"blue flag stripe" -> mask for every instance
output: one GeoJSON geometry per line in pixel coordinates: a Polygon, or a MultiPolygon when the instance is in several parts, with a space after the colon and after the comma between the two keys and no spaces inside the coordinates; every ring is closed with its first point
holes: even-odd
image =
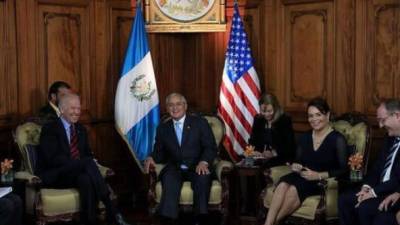
{"type": "Polygon", "coordinates": [[[136,156],[138,160],[142,161],[146,159],[151,152],[153,146],[153,142],[155,138],[156,130],[158,124],[159,114],[159,109],[158,105],[152,109],[146,117],[141,120],[127,133],[126,137],[130,145],[136,152],[136,156]]]}
{"type": "Polygon", "coordinates": [[[127,51],[126,49],[125,59],[123,64],[121,76],[125,75],[136,65],[142,60],[149,50],[147,39],[147,35],[144,27],[145,27],[141,10],[140,5],[138,5],[136,12],[135,19],[131,31],[127,51]]]}

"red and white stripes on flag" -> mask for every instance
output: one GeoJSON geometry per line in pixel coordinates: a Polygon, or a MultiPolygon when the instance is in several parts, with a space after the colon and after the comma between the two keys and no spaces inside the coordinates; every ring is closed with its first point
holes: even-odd
{"type": "Polygon", "coordinates": [[[233,161],[238,161],[239,157],[243,152],[250,136],[254,117],[259,111],[260,83],[256,72],[253,66],[253,61],[249,45],[242,21],[239,14],[237,3],[234,4],[234,12],[229,41],[225,62],[220,90],[219,104],[218,111],[225,124],[226,132],[223,141],[224,146],[233,161]]]}

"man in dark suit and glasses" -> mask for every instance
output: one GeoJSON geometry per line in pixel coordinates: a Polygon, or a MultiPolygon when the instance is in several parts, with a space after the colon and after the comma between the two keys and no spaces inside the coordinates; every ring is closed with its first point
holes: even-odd
{"type": "Polygon", "coordinates": [[[81,109],[80,99],[78,95],[70,93],[63,96],[59,101],[60,117],[56,120],[43,126],[40,139],[40,146],[41,168],[39,175],[43,182],[44,186],[52,188],[77,188],[80,194],[81,222],[87,225],[92,225],[96,224],[96,211],[99,200],[103,202],[106,208],[107,220],[108,224],[125,224],[120,214],[117,213],[109,197],[109,192],[104,180],[99,171],[96,162],[94,161],[92,152],[89,147],[88,138],[86,130],[78,121],[80,117],[81,109]]]}
{"type": "Polygon", "coordinates": [[[354,225],[358,224],[367,225],[379,225],[383,224],[387,225],[396,224],[394,212],[392,212],[389,206],[388,211],[382,210],[383,206],[379,207],[382,201],[390,194],[396,191],[400,188],[400,163],[399,159],[400,153],[400,101],[397,99],[390,99],[381,103],[377,110],[377,119],[380,127],[387,129],[387,136],[384,141],[383,149],[374,166],[368,173],[360,190],[348,192],[340,196],[338,205],[339,209],[340,225],[354,225]]]}
{"type": "Polygon", "coordinates": [[[159,214],[163,217],[162,223],[174,223],[178,215],[178,208],[181,189],[183,181],[187,180],[191,181],[193,192],[194,206],[194,211],[198,218],[198,222],[204,224],[206,219],[211,182],[211,167],[216,156],[216,143],[211,129],[206,120],[203,118],[186,114],[187,108],[187,103],[185,97],[177,93],[172,93],[166,99],[167,110],[172,119],[160,124],[157,131],[153,154],[145,160],[145,172],[148,172],[150,167],[154,166],[155,162],[160,163],[166,163],[166,165],[160,173],[160,178],[162,185],[162,194],[159,209],[159,214]]]}

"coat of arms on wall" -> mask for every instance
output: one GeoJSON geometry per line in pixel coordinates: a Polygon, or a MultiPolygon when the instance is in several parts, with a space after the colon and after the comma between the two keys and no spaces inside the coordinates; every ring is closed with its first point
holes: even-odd
{"type": "Polygon", "coordinates": [[[148,32],[213,32],[224,31],[226,30],[225,11],[225,0],[145,0],[145,12],[146,28],[148,32]]]}

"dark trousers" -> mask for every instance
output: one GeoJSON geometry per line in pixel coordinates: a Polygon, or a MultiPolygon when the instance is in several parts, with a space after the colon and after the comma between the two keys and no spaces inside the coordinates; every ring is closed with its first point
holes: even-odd
{"type": "Polygon", "coordinates": [[[86,224],[96,224],[96,211],[98,206],[98,202],[102,201],[106,208],[107,218],[107,222],[111,223],[115,221],[116,211],[109,197],[109,192],[106,183],[101,175],[97,165],[91,157],[78,160],[74,160],[70,163],[58,169],[59,177],[53,185],[56,188],[77,188],[80,196],[81,216],[82,222],[86,224]]]}
{"type": "Polygon", "coordinates": [[[23,214],[23,205],[22,200],[18,197],[20,196],[10,193],[0,199],[0,225],[21,225],[21,222],[23,214]]]}
{"type": "Polygon", "coordinates": [[[195,171],[183,170],[170,166],[165,168],[160,174],[162,186],[162,194],[159,209],[159,214],[162,216],[174,219],[178,217],[179,209],[179,204],[180,196],[182,185],[184,181],[190,181],[193,192],[193,205],[195,214],[208,214],[208,202],[210,193],[211,183],[211,175],[198,175],[195,171]]]}
{"type": "Polygon", "coordinates": [[[339,206],[339,215],[340,225],[358,225],[356,224],[365,225],[383,225],[381,224],[390,225],[396,225],[395,212],[389,209],[387,212],[378,210],[379,205],[383,200],[385,198],[373,198],[363,201],[356,209],[355,205],[357,204],[357,198],[356,193],[359,191],[350,191],[343,194],[339,197],[338,208],[339,206]]]}

